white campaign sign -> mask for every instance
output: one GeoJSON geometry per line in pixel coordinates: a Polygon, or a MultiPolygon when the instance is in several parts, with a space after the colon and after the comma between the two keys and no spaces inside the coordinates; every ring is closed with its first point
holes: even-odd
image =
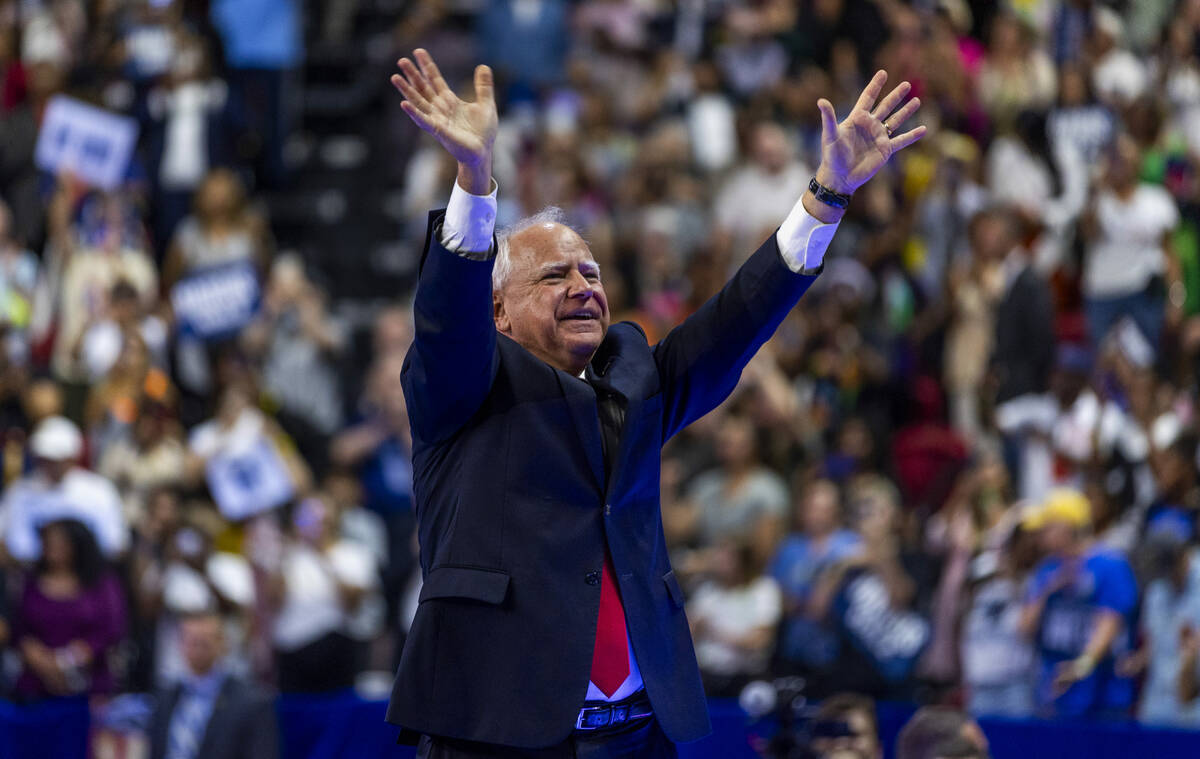
{"type": "Polygon", "coordinates": [[[90,184],[109,190],[117,187],[125,176],[138,134],[138,126],[134,119],[118,115],[66,96],[56,95],[49,101],[42,121],[35,152],[35,162],[39,168],[57,174],[66,169],[90,184]]]}
{"type": "Polygon", "coordinates": [[[209,459],[206,470],[209,489],[222,515],[233,521],[238,521],[282,505],[293,496],[293,488],[289,474],[281,457],[267,439],[259,439],[253,446],[236,452],[220,452],[209,459]]]}

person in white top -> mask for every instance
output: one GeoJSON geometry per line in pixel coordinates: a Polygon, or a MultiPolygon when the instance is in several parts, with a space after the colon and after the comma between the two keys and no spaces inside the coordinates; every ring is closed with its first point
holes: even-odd
{"type": "Polygon", "coordinates": [[[720,544],[711,555],[712,578],[699,586],[687,606],[698,662],[705,680],[705,691],[711,697],[735,697],[749,680],[764,673],[774,647],[775,633],[782,614],[782,593],[774,578],[755,571],[756,560],[751,545],[726,542],[720,544]]]}
{"type": "Polygon", "coordinates": [[[277,610],[274,622],[273,638],[279,662],[280,690],[284,692],[333,690],[351,685],[362,665],[364,628],[371,626],[363,617],[377,610],[378,605],[370,603],[378,588],[378,570],[375,558],[365,546],[341,538],[338,532],[337,510],[327,496],[314,496],[301,501],[292,512],[291,533],[285,543],[279,573],[273,580],[272,591],[277,610]]]}
{"type": "Polygon", "coordinates": [[[1081,231],[1086,242],[1082,283],[1089,337],[1096,347],[1122,315],[1130,316],[1153,347],[1157,348],[1165,317],[1174,320],[1181,318],[1183,301],[1178,263],[1171,249],[1170,236],[1181,219],[1175,202],[1164,187],[1139,181],[1141,151],[1129,135],[1121,135],[1110,153],[1103,181],[1097,189],[1090,208],[1082,217],[1081,231]]]}
{"type": "Polygon", "coordinates": [[[91,530],[106,558],[115,559],[125,552],[129,543],[129,533],[119,494],[114,484],[105,477],[80,467],[77,463],[83,451],[83,437],[77,426],[65,417],[53,416],[40,422],[30,439],[30,449],[35,461],[35,470],[18,480],[8,489],[0,506],[0,520],[5,548],[10,556],[20,562],[34,562],[42,555],[38,531],[40,526],[52,521],[70,518],[79,520],[91,530]]]}

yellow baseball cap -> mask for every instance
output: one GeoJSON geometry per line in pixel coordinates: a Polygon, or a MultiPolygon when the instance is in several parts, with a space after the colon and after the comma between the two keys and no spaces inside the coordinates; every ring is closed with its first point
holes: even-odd
{"type": "Polygon", "coordinates": [[[1052,490],[1040,505],[1028,510],[1022,520],[1022,526],[1028,530],[1036,530],[1050,523],[1059,522],[1078,528],[1091,526],[1091,512],[1090,503],[1084,495],[1076,490],[1062,488],[1052,490]]]}

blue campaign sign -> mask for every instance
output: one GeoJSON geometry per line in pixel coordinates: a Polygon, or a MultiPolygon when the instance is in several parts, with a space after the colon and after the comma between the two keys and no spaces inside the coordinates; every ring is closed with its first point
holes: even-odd
{"type": "Polygon", "coordinates": [[[235,452],[220,452],[209,459],[206,469],[208,487],[222,515],[235,522],[285,504],[293,495],[293,486],[283,459],[267,439],[261,438],[248,448],[235,452]]]}
{"type": "Polygon", "coordinates": [[[171,299],[178,331],[205,340],[220,339],[234,334],[247,324],[257,311],[260,293],[256,272],[250,262],[234,262],[200,270],[180,281],[172,290],[171,299]]]}
{"type": "Polygon", "coordinates": [[[138,134],[138,125],[134,119],[111,112],[63,95],[57,95],[50,99],[43,117],[35,150],[35,160],[38,167],[55,174],[68,170],[90,184],[109,190],[118,186],[126,174],[138,134]]]}

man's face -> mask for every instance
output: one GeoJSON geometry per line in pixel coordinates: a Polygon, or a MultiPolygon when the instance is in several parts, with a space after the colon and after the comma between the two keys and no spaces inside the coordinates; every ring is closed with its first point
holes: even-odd
{"type": "Polygon", "coordinates": [[[215,615],[206,615],[182,620],[180,627],[180,643],[184,659],[193,674],[202,676],[210,672],[224,654],[224,639],[220,618],[215,615]]]}
{"type": "Polygon", "coordinates": [[[510,337],[546,363],[574,374],[581,372],[603,340],[610,321],[607,300],[600,278],[599,268],[582,238],[569,228],[558,224],[545,224],[529,228],[512,236],[509,241],[511,270],[501,289],[494,293],[494,314],[497,331],[510,337]]]}

